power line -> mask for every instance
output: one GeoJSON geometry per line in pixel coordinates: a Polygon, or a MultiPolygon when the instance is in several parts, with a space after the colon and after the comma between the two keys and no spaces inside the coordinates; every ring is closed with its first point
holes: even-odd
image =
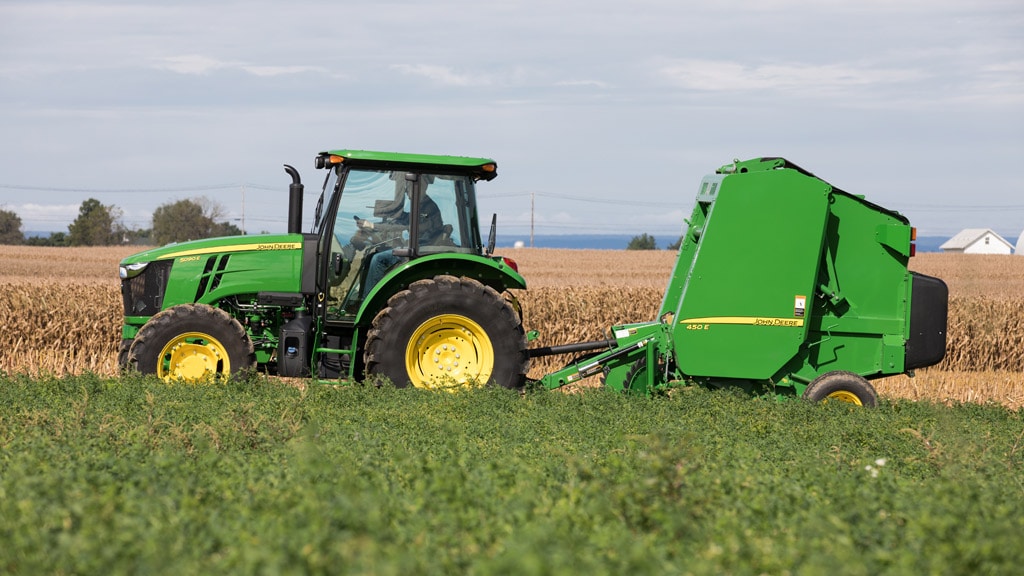
{"type": "Polygon", "coordinates": [[[662,208],[666,206],[666,202],[660,202],[638,201],[630,199],[617,200],[615,199],[606,199],[548,192],[523,192],[525,193],[499,194],[491,194],[477,193],[478,199],[491,200],[502,200],[507,198],[526,197],[531,197],[535,196],[565,200],[571,200],[576,202],[630,206],[642,206],[662,208]]]}
{"type": "MultiPolygon", "coordinates": [[[[13,184],[0,184],[0,189],[40,192],[100,193],[107,194],[161,193],[176,192],[196,192],[239,189],[243,188],[274,192],[286,190],[284,185],[275,186],[264,184],[242,182],[238,183],[211,184],[173,187],[145,188],[99,188],[36,186],[13,184]]],[[[666,202],[643,201],[631,199],[608,199],[552,192],[535,192],[491,193],[479,191],[477,195],[479,199],[492,200],[536,196],[588,203],[633,206],[664,207],[666,202]]],[[[993,210],[1004,211],[1024,211],[1024,204],[979,204],[975,203],[968,205],[942,204],[902,204],[894,202],[889,205],[898,210],[911,210],[923,212],[981,212],[993,210]]],[[[319,189],[308,188],[307,194],[319,194],[319,189]]]]}
{"type": "Polygon", "coordinates": [[[924,206],[904,205],[892,204],[893,209],[901,211],[928,212],[983,212],[998,211],[1002,212],[1017,211],[1024,211],[1024,205],[972,205],[968,206],[948,205],[938,205],[924,206]]]}
{"type": "Polygon", "coordinates": [[[282,186],[274,187],[258,184],[239,183],[235,184],[218,184],[157,188],[93,188],[33,186],[10,184],[0,184],[0,189],[31,191],[55,192],[90,193],[117,194],[146,193],[187,192],[198,192],[216,190],[230,190],[245,187],[262,190],[271,191],[287,190],[282,186]]]}

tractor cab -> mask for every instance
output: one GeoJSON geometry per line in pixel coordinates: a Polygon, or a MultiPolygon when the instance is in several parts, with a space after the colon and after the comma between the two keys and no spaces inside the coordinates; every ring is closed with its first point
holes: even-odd
{"type": "Polygon", "coordinates": [[[332,169],[324,189],[331,192],[326,201],[327,210],[322,222],[318,220],[321,255],[327,260],[322,269],[327,321],[353,320],[364,303],[388,274],[425,256],[452,253],[482,255],[484,251],[481,243],[474,186],[478,179],[489,180],[496,175],[494,162],[486,159],[418,156],[375,152],[341,150],[322,153],[316,160],[317,167],[332,169]]]}
{"type": "Polygon", "coordinates": [[[496,178],[496,163],[491,159],[346,150],[322,152],[314,161],[317,168],[330,170],[317,210],[313,233],[317,242],[316,291],[311,322],[315,322],[314,365],[308,368],[322,378],[360,378],[381,374],[397,385],[430,386],[442,381],[465,385],[493,380],[505,386],[520,386],[528,364],[518,302],[507,290],[526,288],[513,261],[491,255],[492,242],[486,249],[482,243],[475,194],[476,182],[496,178]]]}

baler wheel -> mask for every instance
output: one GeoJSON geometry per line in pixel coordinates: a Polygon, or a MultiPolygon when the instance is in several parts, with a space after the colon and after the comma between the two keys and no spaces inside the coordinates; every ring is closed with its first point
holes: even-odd
{"type": "Polygon", "coordinates": [[[848,371],[832,371],[824,374],[812,381],[803,394],[804,398],[816,402],[838,401],[866,407],[875,407],[877,403],[877,394],[874,388],[866,379],[859,375],[848,371]]]}
{"type": "MultiPolygon", "coordinates": [[[[652,392],[647,387],[648,362],[645,358],[634,362],[626,373],[623,380],[623,392],[642,394],[652,392]]],[[[660,371],[664,368],[664,363],[658,361],[656,369],[660,371]]],[[[655,385],[659,384],[661,379],[657,373],[655,376],[655,385]]],[[[602,376],[602,384],[605,384],[607,376],[602,376]]]]}
{"type": "Polygon", "coordinates": [[[507,388],[518,388],[524,384],[529,361],[526,351],[526,338],[519,316],[510,303],[492,288],[466,277],[439,276],[415,282],[389,299],[387,306],[378,313],[367,336],[364,360],[368,376],[381,375],[397,387],[412,386],[426,388],[457,388],[494,383],[507,388]]]}
{"type": "Polygon", "coordinates": [[[238,322],[224,311],[205,304],[185,304],[170,308],[155,315],[140,329],[133,342],[127,356],[127,366],[145,374],[155,374],[163,379],[195,381],[214,376],[234,375],[251,369],[255,364],[254,347],[246,332],[238,322]]]}

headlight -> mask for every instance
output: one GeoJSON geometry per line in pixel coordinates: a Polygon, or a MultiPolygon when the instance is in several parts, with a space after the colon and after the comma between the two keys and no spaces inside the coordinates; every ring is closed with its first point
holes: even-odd
{"type": "Polygon", "coordinates": [[[121,279],[126,279],[134,277],[143,272],[149,263],[147,261],[142,263],[138,263],[119,266],[119,275],[121,279]]]}

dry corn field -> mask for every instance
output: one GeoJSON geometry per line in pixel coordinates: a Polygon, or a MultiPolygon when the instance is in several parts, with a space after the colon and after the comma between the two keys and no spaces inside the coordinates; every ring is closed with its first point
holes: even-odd
{"type": "MultiPolygon", "coordinates": [[[[88,372],[116,375],[116,351],[120,338],[121,304],[116,270],[119,259],[139,249],[135,248],[53,248],[0,246],[0,354],[0,372],[61,375],[88,372]]],[[[913,270],[945,279],[951,292],[947,358],[939,366],[918,372],[917,378],[898,376],[874,381],[881,395],[944,401],[1000,402],[1013,407],[1024,406],[1024,257],[933,254],[921,254],[912,261],[913,270]]],[[[504,254],[516,260],[531,289],[519,295],[523,304],[525,327],[541,334],[533,347],[607,338],[607,328],[615,324],[654,319],[675,260],[675,252],[530,249],[505,249],[504,254]]],[[[564,364],[571,358],[550,357],[536,360],[530,372],[535,377],[564,364]]]]}

